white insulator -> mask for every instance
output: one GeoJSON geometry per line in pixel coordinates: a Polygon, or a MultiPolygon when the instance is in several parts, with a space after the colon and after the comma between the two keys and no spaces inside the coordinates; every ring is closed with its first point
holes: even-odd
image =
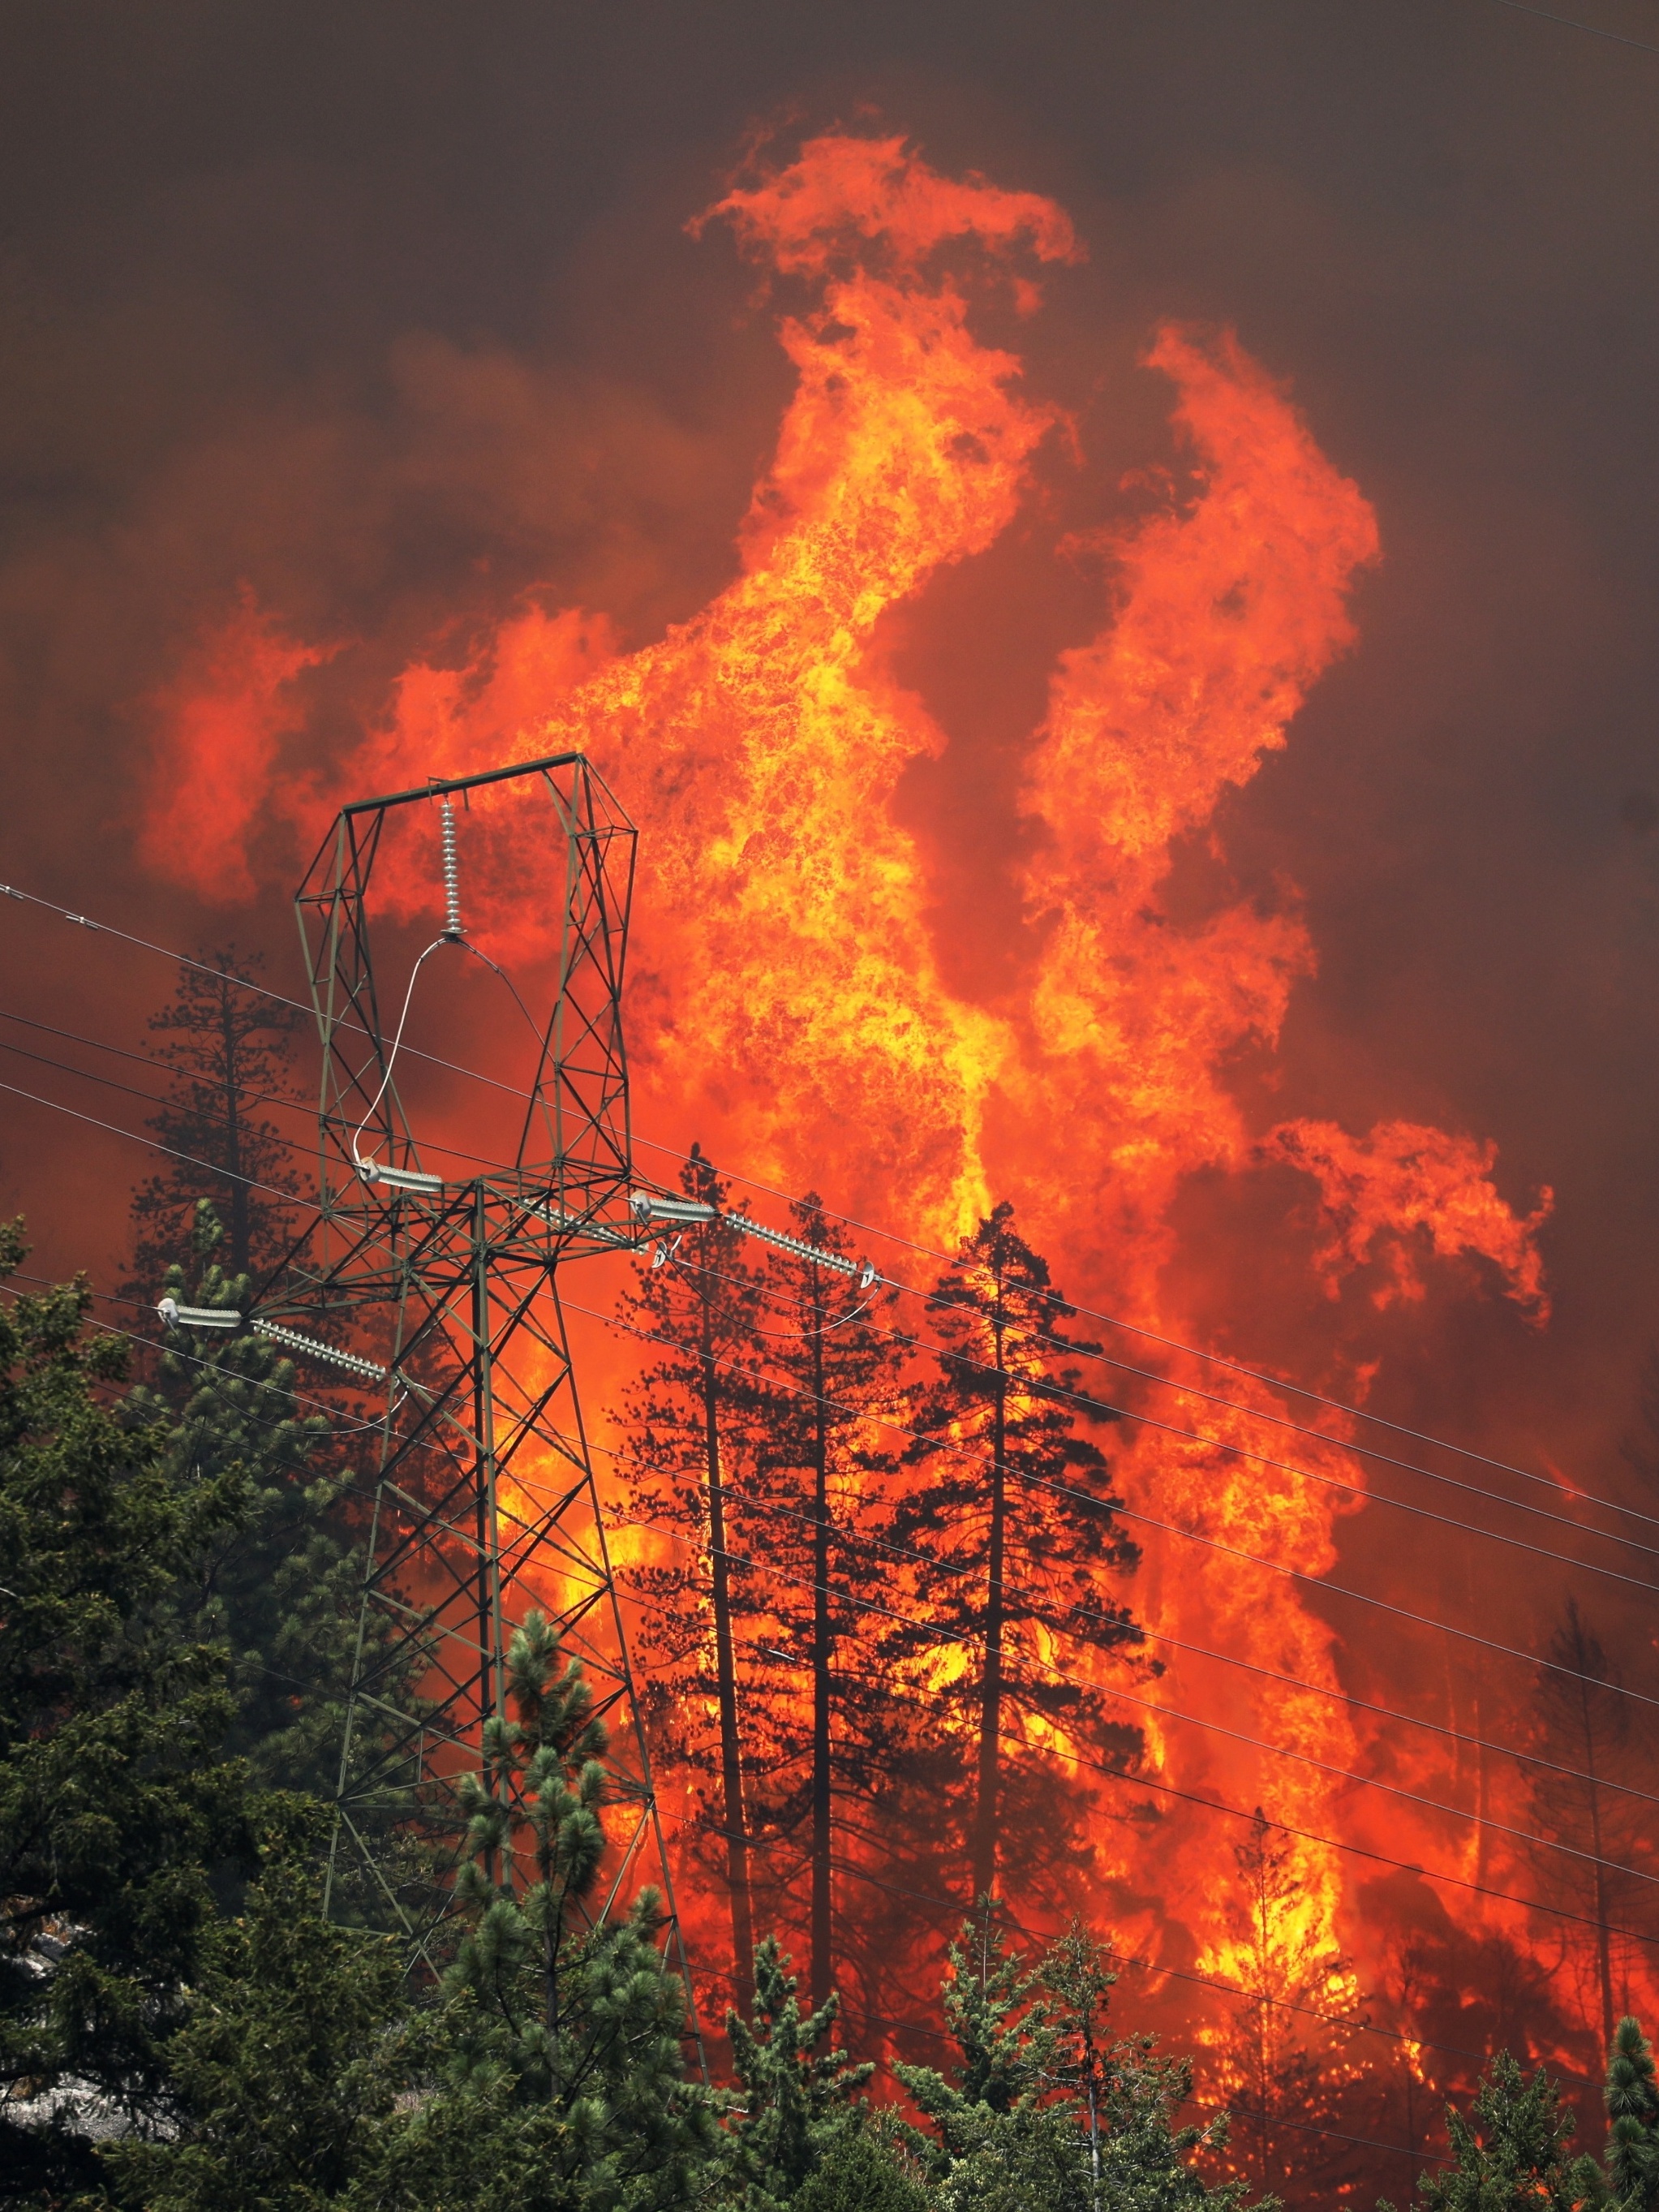
{"type": "Polygon", "coordinates": [[[872,1264],[825,1249],[757,1222],[742,1213],[721,1213],[710,1204],[637,1190],[629,1194],[630,1209],[641,1222],[707,1223],[720,1220],[728,1228],[830,1272],[857,1279],[858,1288],[867,1291],[881,1279],[872,1264]]]}
{"type": "Polygon", "coordinates": [[[630,1209],[644,1222],[657,1220],[685,1223],[712,1222],[720,1218],[716,1207],[710,1204],[635,1190],[629,1198],[630,1209]]]}
{"type": "Polygon", "coordinates": [[[257,1317],[251,1323],[255,1332],[307,1357],[342,1368],[367,1379],[384,1380],[387,1372],[385,1366],[294,1330],[257,1317]]]}
{"type": "Polygon", "coordinates": [[[429,1195],[441,1194],[444,1187],[442,1177],[412,1170],[399,1168],[370,1161],[358,1163],[357,1172],[362,1182],[380,1184],[392,1189],[429,1195]]]}
{"type": "Polygon", "coordinates": [[[810,1262],[826,1270],[851,1277],[860,1275],[861,1262],[815,1246],[756,1222],[741,1214],[733,1214],[724,1217],[728,1225],[769,1246],[810,1262]]]}
{"type": "Polygon", "coordinates": [[[205,1309],[183,1305],[169,1295],[159,1300],[156,1310],[164,1323],[170,1327],[204,1329],[232,1329],[240,1326],[242,1316],[239,1310],[205,1309]]]}
{"type": "Polygon", "coordinates": [[[454,814],[450,800],[446,797],[441,801],[441,864],[446,906],[445,937],[459,940],[463,934],[459,892],[459,873],[454,814]]]}

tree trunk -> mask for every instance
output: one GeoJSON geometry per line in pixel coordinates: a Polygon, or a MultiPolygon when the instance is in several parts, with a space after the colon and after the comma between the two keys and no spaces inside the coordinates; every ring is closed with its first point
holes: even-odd
{"type": "Polygon", "coordinates": [[[726,1543],[715,1369],[706,1300],[703,1308],[703,1346],[701,1352],[717,1671],[717,1684],[727,1874],[738,2008],[746,2015],[751,2010],[753,1994],[753,1936],[730,1601],[730,1568],[726,1543]]]}
{"type": "Polygon", "coordinates": [[[814,1407],[813,1702],[811,1791],[811,2003],[815,2011],[826,2002],[834,1982],[831,1871],[831,1803],[830,1732],[832,1637],[830,1596],[830,1524],[828,1485],[828,1427],[822,1330],[824,1318],[815,1269],[812,1347],[814,1407]]]}
{"type": "Polygon", "coordinates": [[[1584,1773],[1587,1777],[1594,1874],[1594,1916],[1596,1934],[1598,1983],[1601,1999],[1603,2052],[1611,2050],[1614,2015],[1607,1872],[1604,1859],[1599,1782],[1596,1768],[1595,1723],[1590,1710],[1588,1685],[1581,1679],[1577,1688],[1583,1722],[1584,1773]]]}
{"type": "Polygon", "coordinates": [[[994,1890],[998,1826],[1004,1617],[1006,1419],[1003,1328],[1000,1309],[994,1324],[996,1372],[988,1596],[978,1764],[975,1827],[972,1858],[974,1897],[990,1894],[994,1890]]]}
{"type": "Polygon", "coordinates": [[[222,1069],[226,1126],[225,1152],[229,1191],[228,1211],[230,1273],[233,1278],[248,1272],[251,1249],[250,1192],[244,1173],[240,1147],[240,1090],[237,1079],[237,1046],[229,984],[221,983],[220,991],[223,1057],[222,1069]]]}

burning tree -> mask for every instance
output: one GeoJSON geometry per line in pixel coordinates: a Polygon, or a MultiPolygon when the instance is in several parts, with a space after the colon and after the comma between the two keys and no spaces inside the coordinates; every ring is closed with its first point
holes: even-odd
{"type": "Polygon", "coordinates": [[[1080,1731],[1114,1763],[1127,1765],[1140,1748],[1137,1729],[1104,1719],[1105,1695],[1076,1673],[1079,1666],[1134,1650],[1141,1637],[1127,1608],[1103,1599],[1103,1577],[1133,1570],[1139,1552],[1117,1523],[1105,1457],[1078,1424],[1115,1419],[1115,1411],[1084,1394],[1077,1369],[1054,1365],[1054,1352],[1070,1348],[1058,1325],[1075,1311],[1052,1287],[1048,1263],[1022,1238],[1005,1200],[966,1238],[927,1304],[938,1333],[936,1381],[919,1393],[909,1464],[927,1470],[927,1482],[897,1502],[890,1524],[892,1541],[912,1553],[911,1581],[923,1618],[895,1626],[888,1641],[906,1659],[922,1662],[941,1707],[967,1725],[975,1744],[969,1860],[975,1897],[995,1887],[1005,1748],[1080,1731]]]}
{"type": "MultiPolygon", "coordinates": [[[[622,1412],[640,1482],[634,1497],[642,1517],[684,1533],[688,1543],[668,1560],[635,1570],[629,1579],[647,1604],[640,1647],[649,1680],[647,1702],[661,1755],[672,1764],[716,1773],[738,2000],[746,2009],[752,1990],[751,1823],[746,1800],[745,1736],[759,1714],[740,1710],[765,1698],[767,1686],[740,1679],[735,1621],[764,1608],[765,1597],[733,1553],[730,1515],[733,1468],[753,1466],[764,1394],[753,1375],[754,1335],[763,1292],[760,1274],[745,1259],[742,1233],[720,1218],[695,1224],[657,1247],[618,1305],[621,1320],[661,1349],[625,1393],[622,1412]],[[716,1739],[709,1742],[706,1716],[713,1707],[716,1739]]],[[[722,1208],[727,1188],[696,1145],[679,1179],[687,1197],[722,1208]]]]}
{"type": "MultiPolygon", "coordinates": [[[[842,1680],[835,1664],[840,1643],[863,1640],[870,1602],[891,1583],[891,1559],[862,1534],[878,1516],[879,1484],[892,1465],[871,1414],[892,1406],[901,1388],[905,1346],[872,1316],[891,1309],[890,1291],[861,1301],[844,1275],[809,1257],[773,1253],[766,1279],[778,1325],[765,1333],[765,1365],[781,1389],[771,1402],[756,1466],[757,1510],[747,1524],[775,1572],[768,1598],[787,1644],[775,1662],[797,1680],[802,1666],[810,1671],[811,1702],[803,1712],[787,1684],[788,1753],[805,1765],[803,1780],[779,1801],[775,1819],[786,1834],[808,1817],[811,1880],[811,2002],[815,2011],[828,2002],[834,1980],[833,1866],[834,1800],[838,1788],[872,1801],[890,1773],[903,1732],[900,1709],[842,1680]]],[[[814,1194],[791,1207],[793,1234],[813,1249],[844,1255],[847,1241],[814,1194]]]]}
{"type": "Polygon", "coordinates": [[[1309,1887],[1291,1838],[1257,1808],[1246,1837],[1233,1852],[1238,1875],[1232,1960],[1245,1996],[1237,2013],[1236,2074],[1249,2105],[1243,2117],[1254,2125],[1258,2148],[1258,2181],[1264,2191],[1294,2183],[1306,2161],[1301,2154],[1290,2165],[1273,2150],[1274,2125],[1293,2112],[1302,2122],[1316,2116],[1326,2086],[1300,2031],[1304,2014],[1322,2014],[1327,2025],[1351,2002],[1351,1974],[1346,1962],[1308,1912],[1309,1887]]]}
{"type": "Polygon", "coordinates": [[[168,1267],[188,1259],[198,1200],[208,1199],[225,1228],[224,1266],[233,1278],[261,1267],[276,1256],[293,1232],[289,1210],[262,1186],[287,1182],[289,1152],[275,1125],[258,1111],[261,1103],[283,1094],[294,1079],[289,1040],[307,1018],[257,987],[264,959],[228,946],[180,967],[173,1000],[149,1018],[148,1029],[162,1039],[154,1055],[173,1076],[173,1097],[146,1125],[176,1157],[138,1188],[131,1204],[135,1240],[131,1269],[135,1295],[152,1299],[168,1267]]]}
{"type": "Polygon", "coordinates": [[[1629,1790],[1639,1748],[1631,1740],[1628,1705],[1619,1669],[1573,1598],[1569,1598],[1537,1674],[1536,1702],[1545,1764],[1533,1764],[1528,1782],[1533,1826],[1543,1841],[1532,1850],[1550,1902],[1574,1917],[1558,1920],[1562,1942],[1593,1993],[1594,2017],[1603,2050],[1612,2043],[1615,2020],[1626,2008],[1630,1931],[1639,1934],[1651,1924],[1656,1889],[1638,1863],[1646,1849],[1645,1799],[1629,1790]]]}

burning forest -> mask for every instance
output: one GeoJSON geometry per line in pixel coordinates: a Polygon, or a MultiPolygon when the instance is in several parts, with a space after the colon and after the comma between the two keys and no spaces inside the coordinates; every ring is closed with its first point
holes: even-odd
{"type": "MultiPolygon", "coordinates": [[[[169,1619],[227,1642],[229,1748],[283,1814],[198,1810],[252,1899],[202,1969],[222,1991],[325,1861],[314,1950],[270,1969],[319,1987],[371,1929],[408,1950],[350,2036],[379,2051],[406,1966],[444,1997],[448,2068],[387,2082],[376,2203],[445,2203],[439,2081],[563,2112],[596,2020],[636,2016],[657,2073],[610,2081],[604,2118],[522,2153],[580,2204],[680,2203],[719,2140],[755,2204],[1038,2203],[965,2097],[1038,2130],[1059,2111],[1091,2154],[1077,2203],[1404,2202],[1482,2155],[1443,2117],[1471,2099],[1487,2152],[1530,2126],[1551,2203],[1631,2186],[1659,2118],[1640,2022],[1659,2024],[1650,1592],[1659,1389],[1614,1412],[1621,1460],[1457,1411],[1456,1363],[1515,1379],[1551,1356],[1559,1168],[1510,1153],[1424,1066],[1308,1079],[1322,945],[1316,836],[1267,838],[1246,811],[1284,765],[1331,742],[1321,690],[1365,665],[1367,590],[1409,554],[1286,363],[1197,307],[1146,314],[1097,375],[1079,376],[1073,286],[1110,244],[1056,194],[944,159],[872,113],[850,124],[761,131],[720,189],[678,210],[680,255],[723,258],[769,410],[735,538],[703,548],[697,601],[641,623],[624,551],[574,590],[534,574],[339,617],[269,574],[221,575],[126,708],[137,737],[128,864],[150,895],[210,917],[165,1002],[167,930],[58,903],[20,870],[18,928],[118,937],[155,1008],[118,1069],[154,1142],[103,1328],[137,1338],[137,1386],[87,1366],[112,1435],[163,1437],[181,1489],[145,1543],[210,1561],[169,1619]],[[1018,726],[955,785],[977,685],[1002,659],[1024,667],[1018,726]],[[1605,2075],[1634,2117],[1611,2167],[1570,2167],[1565,2113],[1599,2158],[1605,2075]],[[1159,2196],[1124,2196],[1137,2128],[1168,2161],[1159,2196]],[[301,877],[304,975],[265,924],[301,877]]],[[[25,2130],[120,2104],[89,2045],[43,2060],[22,2036],[6,2092],[25,2130]]],[[[110,2125],[105,2179],[120,2202],[185,2203],[161,2134],[110,2125]]],[[[78,1075],[103,1042],[46,1002],[9,1015],[8,1048],[78,1075]]],[[[13,1374],[40,1377],[68,1338],[15,1279],[13,1374]]],[[[23,1911],[27,1957],[74,1956],[91,1905],[23,1911]]],[[[212,2039],[190,2024],[173,2130],[193,2141],[212,2039]]],[[[68,2202],[45,2154],[25,2188],[68,2202]]]]}

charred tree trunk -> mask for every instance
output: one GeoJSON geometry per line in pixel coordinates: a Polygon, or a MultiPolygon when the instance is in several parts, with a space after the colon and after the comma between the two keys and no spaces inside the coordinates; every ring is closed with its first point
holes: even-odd
{"type": "Polygon", "coordinates": [[[225,1117],[226,1166],[228,1189],[229,1272],[234,1278],[247,1273],[250,1263],[252,1231],[249,1185],[243,1169],[237,1042],[228,983],[221,983],[219,991],[223,1056],[222,1077],[225,1117]]]}
{"type": "Polygon", "coordinates": [[[1581,1677],[1577,1687],[1582,1721],[1583,1769],[1586,1780],[1593,1870],[1597,1974],[1601,2012],[1602,2050],[1611,2050],[1614,2018],[1608,1888],[1603,1841],[1600,1779],[1597,1770],[1597,1741],[1588,1683],[1581,1677]]]}
{"type": "Polygon", "coordinates": [[[834,1982],[832,1899],[830,1729],[833,1647],[829,1579],[830,1568],[828,1417],[825,1398],[823,1328],[825,1311],[817,1298],[815,1271],[812,1345],[814,1484],[813,1574],[814,1595],[811,1799],[811,2001],[815,2011],[826,2002],[834,1982]]]}
{"type": "Polygon", "coordinates": [[[975,1831],[972,1857],[975,1899],[994,1893],[995,1881],[1000,1787],[1000,1711],[1002,1699],[1006,1492],[1006,1384],[1004,1361],[1004,1327],[1000,1310],[994,1323],[996,1375],[994,1419],[987,1606],[975,1831]]]}
{"type": "Polygon", "coordinates": [[[739,2009],[746,2015],[751,2008],[753,1991],[753,1935],[730,1594],[730,1563],[727,1553],[716,1375],[706,1301],[701,1360],[714,1620],[724,1827],[737,1993],[739,2009]]]}

